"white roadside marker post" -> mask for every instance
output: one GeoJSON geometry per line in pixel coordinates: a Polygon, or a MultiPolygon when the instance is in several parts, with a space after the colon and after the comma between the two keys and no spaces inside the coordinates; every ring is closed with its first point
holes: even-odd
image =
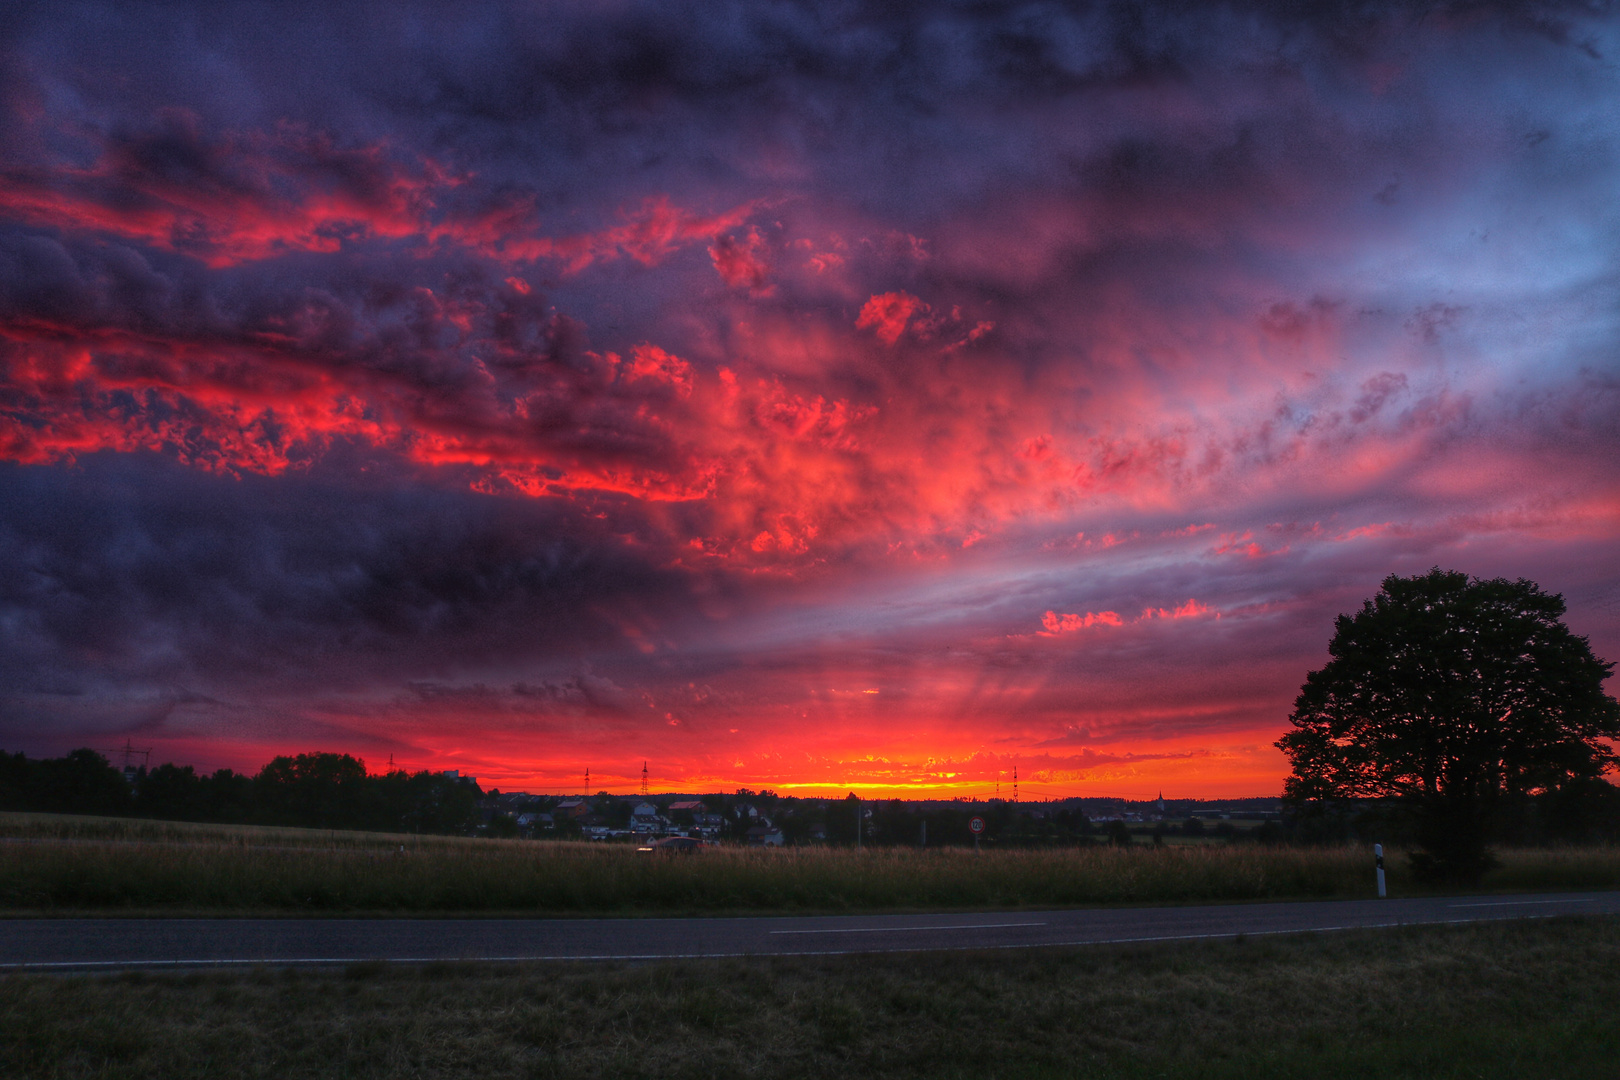
{"type": "Polygon", "coordinates": [[[1383,851],[1382,844],[1375,844],[1374,848],[1376,871],[1377,892],[1378,898],[1386,898],[1386,884],[1383,851]]]}

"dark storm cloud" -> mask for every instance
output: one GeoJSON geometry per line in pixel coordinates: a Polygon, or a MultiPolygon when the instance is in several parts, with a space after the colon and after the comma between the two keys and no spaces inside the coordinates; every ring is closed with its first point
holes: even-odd
{"type": "MultiPolygon", "coordinates": [[[[744,171],[764,166],[750,155],[773,144],[832,169],[858,168],[849,185],[868,199],[915,206],[908,183],[932,171],[940,149],[955,151],[970,183],[988,171],[1064,167],[1061,154],[1008,158],[988,141],[997,123],[1068,104],[1109,131],[1108,92],[1191,85],[1225,74],[1295,84],[1312,79],[1342,80],[1347,94],[1387,46],[1436,28],[1494,25],[1504,33],[1566,49],[1591,48],[1571,20],[1592,15],[1584,4],[1063,4],[645,3],[466,6],[390,3],[370,5],[125,5],[81,8],[73,18],[58,5],[23,6],[8,55],[7,82],[36,109],[69,108],[65,96],[141,123],[160,110],[182,105],[218,128],[270,129],[292,119],[363,141],[400,137],[427,153],[503,171],[499,178],[528,185],[548,211],[557,199],[578,205],[585,185],[740,181],[744,171]]],[[[211,177],[226,171],[185,138],[164,147],[147,140],[143,161],[211,177]]]]}
{"type": "MultiPolygon", "coordinates": [[[[453,452],[423,447],[423,438],[517,440],[594,462],[667,467],[684,453],[667,432],[642,413],[650,401],[673,408],[659,379],[614,375],[611,362],[587,351],[580,325],[550,308],[542,294],[465,258],[393,258],[388,253],[300,256],[207,272],[183,256],[115,243],[0,229],[0,357],[32,371],[28,355],[88,336],[101,346],[79,374],[16,378],[0,391],[0,410],[20,420],[17,437],[32,442],[34,459],[72,452],[111,416],[126,415],[123,425],[147,426],[155,443],[173,443],[172,414],[199,408],[199,391],[284,405],[279,418],[252,421],[264,429],[257,445],[279,462],[306,460],[341,434],[367,427],[377,441],[411,445],[428,457],[453,452]],[[300,415],[298,401],[334,391],[373,401],[372,412],[350,417],[300,415]]],[[[184,437],[186,459],[228,468],[257,466],[234,445],[239,413],[200,417],[184,437]]]]}
{"type": "Polygon", "coordinates": [[[652,568],[614,542],[609,525],[556,503],[492,501],[472,495],[308,479],[292,486],[257,477],[234,480],[187,472],[148,458],[96,457],[67,477],[9,465],[0,471],[0,628],[0,669],[9,737],[28,731],[32,698],[93,692],[121,685],[146,691],[202,685],[227,686],[234,695],[422,678],[470,663],[516,664],[616,645],[624,609],[667,609],[688,599],[687,583],[652,568]]]}

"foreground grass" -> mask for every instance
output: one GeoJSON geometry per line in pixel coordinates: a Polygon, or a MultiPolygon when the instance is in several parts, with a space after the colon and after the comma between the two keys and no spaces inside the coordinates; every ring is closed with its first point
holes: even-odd
{"type": "Polygon", "coordinates": [[[390,966],[86,977],[0,976],[0,1075],[31,1078],[344,1077],[771,1078],[854,1076],[874,1078],[1237,1077],[1611,1078],[1620,1059],[1620,919],[1565,919],[1301,937],[1059,950],[668,962],[640,965],[390,966]]]}
{"type": "MultiPolygon", "coordinates": [[[[647,856],[622,845],[469,839],[59,818],[42,815],[0,815],[0,859],[0,913],[337,914],[389,913],[648,914],[935,910],[1371,896],[1371,855],[1364,847],[1296,848],[1241,845],[984,851],[957,849],[710,849],[689,857],[647,856]]],[[[1620,887],[1620,848],[1502,851],[1502,865],[1483,882],[1487,890],[1620,887]]],[[[1415,892],[1403,859],[1391,859],[1390,886],[1395,896],[1415,892]]]]}

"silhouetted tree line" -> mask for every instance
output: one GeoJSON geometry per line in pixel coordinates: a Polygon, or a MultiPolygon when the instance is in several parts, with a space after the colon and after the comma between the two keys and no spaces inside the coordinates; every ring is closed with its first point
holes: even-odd
{"type": "Polygon", "coordinates": [[[135,771],[129,779],[98,753],[80,748],[61,758],[30,760],[23,754],[0,751],[0,810],[123,816],[182,821],[448,834],[470,833],[480,822],[479,788],[469,780],[426,771],[368,774],[362,761],[348,754],[314,753],[276,757],[253,776],[224,769],[201,775],[191,766],[168,764],[135,771]]]}

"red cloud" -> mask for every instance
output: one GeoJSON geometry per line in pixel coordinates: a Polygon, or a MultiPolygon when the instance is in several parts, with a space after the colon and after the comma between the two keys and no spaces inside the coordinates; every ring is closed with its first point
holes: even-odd
{"type": "Polygon", "coordinates": [[[1208,613],[1210,608],[1194,599],[1189,599],[1186,603],[1173,609],[1160,608],[1147,608],[1142,612],[1141,619],[1179,619],[1197,617],[1208,613]]]}
{"type": "Polygon", "coordinates": [[[156,130],[134,137],[105,139],[99,159],[87,168],[16,169],[0,175],[0,214],[26,222],[70,230],[104,232],[193,255],[216,268],[298,251],[333,252],[347,240],[369,237],[402,237],[420,232],[436,192],[448,189],[455,181],[425,158],[403,166],[383,145],[342,146],[330,137],[290,125],[267,133],[206,135],[191,114],[172,110],[156,130]]]}
{"type": "Polygon", "coordinates": [[[532,201],[526,198],[465,217],[452,215],[431,230],[433,236],[465,245],[495,258],[510,261],[561,260],[565,274],[577,273],[598,262],[624,256],[651,267],[682,246],[719,237],[724,231],[738,227],[754,212],[758,204],[751,201],[716,215],[699,214],[675,206],[666,195],[647,199],[636,209],[622,212],[623,223],[599,231],[560,237],[536,235],[532,201]]]}
{"type": "MultiPolygon", "coordinates": [[[[397,152],[385,144],[343,145],[329,135],[289,124],[270,132],[205,132],[193,114],[171,110],[155,129],[133,137],[102,136],[100,157],[92,165],[15,168],[0,174],[0,216],[65,230],[107,233],[196,257],[217,268],[299,252],[335,253],[348,241],[407,238],[458,245],[504,261],[559,260],[568,274],[605,260],[626,257],[651,267],[684,245],[715,238],[743,223],[756,207],[751,202],[711,216],[681,209],[661,194],[622,214],[622,223],[594,232],[558,237],[539,235],[534,196],[519,192],[473,208],[461,205],[460,191],[468,181],[427,158],[397,152]]],[[[764,273],[753,231],[734,262],[736,274],[764,273]]]]}
{"type": "Polygon", "coordinates": [[[877,338],[887,345],[893,345],[905,331],[908,322],[913,314],[919,311],[927,312],[928,308],[920,299],[906,292],[901,291],[873,295],[863,307],[855,324],[858,329],[873,329],[877,338]]]}
{"type": "Polygon", "coordinates": [[[765,258],[766,243],[757,229],[751,228],[741,242],[730,235],[719,236],[707,250],[719,275],[728,285],[758,291],[765,287],[770,267],[765,258]]]}
{"type": "MultiPolygon", "coordinates": [[[[738,287],[764,284],[766,241],[746,223],[756,202],[706,216],[659,196],[638,204],[608,228],[561,238],[539,236],[534,200],[519,194],[472,209],[474,180],[379,145],[344,147],[294,128],[251,136],[202,136],[189,121],[139,139],[107,140],[94,164],[77,171],[10,171],[0,178],[0,212],[51,226],[86,250],[106,231],[220,265],[377,238],[397,240],[401,282],[349,301],[316,284],[229,318],[123,316],[111,299],[84,303],[75,315],[8,308],[0,332],[0,455],[18,461],[56,461],[99,449],[157,450],[206,468],[276,472],[300,465],[347,439],[434,466],[482,491],[585,498],[607,491],[653,502],[683,502],[679,557],[809,564],[855,546],[941,557],[1031,519],[1063,520],[1081,507],[1183,512],[1236,479],[1350,487],[1371,484],[1405,461],[1429,460],[1430,431],[1461,421],[1443,410],[1391,431],[1376,430],[1389,405],[1340,430],[1323,418],[1285,424],[1253,319],[1160,312],[1122,286],[1104,314],[1061,314],[1052,334],[1086,342],[1087,365],[1013,363],[1011,350],[1034,334],[1026,314],[997,315],[1001,331],[968,350],[954,347],[990,325],[973,312],[937,312],[904,290],[869,295],[851,330],[812,307],[757,306],[712,338],[663,339],[597,353],[559,345],[567,329],[513,261],[556,259],[566,273],[620,257],[652,266],[684,245],[706,242],[717,272],[738,287]],[[453,245],[475,270],[455,280],[410,276],[453,245]],[[920,349],[934,342],[928,365],[896,365],[882,351],[906,336],[920,349]],[[1243,398],[1245,364],[1255,364],[1264,394],[1243,398]],[[1143,375],[1143,349],[1155,356],[1154,375],[1143,375]]],[[[1221,554],[1274,555],[1240,530],[1212,540],[1221,554]]],[[[1070,545],[1095,550],[1137,535],[1124,528],[1070,545]]],[[[1430,468],[1453,482],[1466,475],[1444,454],[1430,468]]],[[[1329,391],[1315,391],[1313,418],[1332,415],[1329,391]]]]}
{"type": "Polygon", "coordinates": [[[1042,624],[1045,630],[1036,632],[1043,636],[1055,636],[1074,632],[1097,625],[1103,625],[1116,627],[1124,625],[1120,615],[1113,611],[1079,614],[1060,614],[1049,610],[1042,616],[1042,624]]]}
{"type": "Polygon", "coordinates": [[[1212,550],[1215,554],[1240,554],[1249,559],[1260,559],[1287,553],[1291,549],[1286,544],[1279,548],[1267,549],[1253,539],[1252,531],[1246,531],[1242,534],[1229,534],[1222,537],[1212,550]]]}
{"type": "MultiPolygon", "coordinates": [[[[1084,614],[1073,613],[1061,614],[1049,609],[1042,617],[1043,630],[1036,632],[1040,636],[1057,636],[1075,632],[1099,625],[1118,627],[1125,625],[1125,621],[1116,611],[1091,612],[1084,614]]],[[[1173,609],[1161,608],[1146,608],[1134,622],[1139,622],[1154,619],[1182,619],[1200,616],[1208,613],[1210,608],[1194,599],[1190,599],[1184,604],[1173,609]]]]}
{"type": "Polygon", "coordinates": [[[609,354],[610,363],[619,369],[621,379],[632,382],[639,381],[667,386],[683,396],[690,395],[693,387],[693,371],[689,363],[659,347],[649,344],[643,344],[633,348],[629,362],[622,362],[615,354],[609,354]]]}

